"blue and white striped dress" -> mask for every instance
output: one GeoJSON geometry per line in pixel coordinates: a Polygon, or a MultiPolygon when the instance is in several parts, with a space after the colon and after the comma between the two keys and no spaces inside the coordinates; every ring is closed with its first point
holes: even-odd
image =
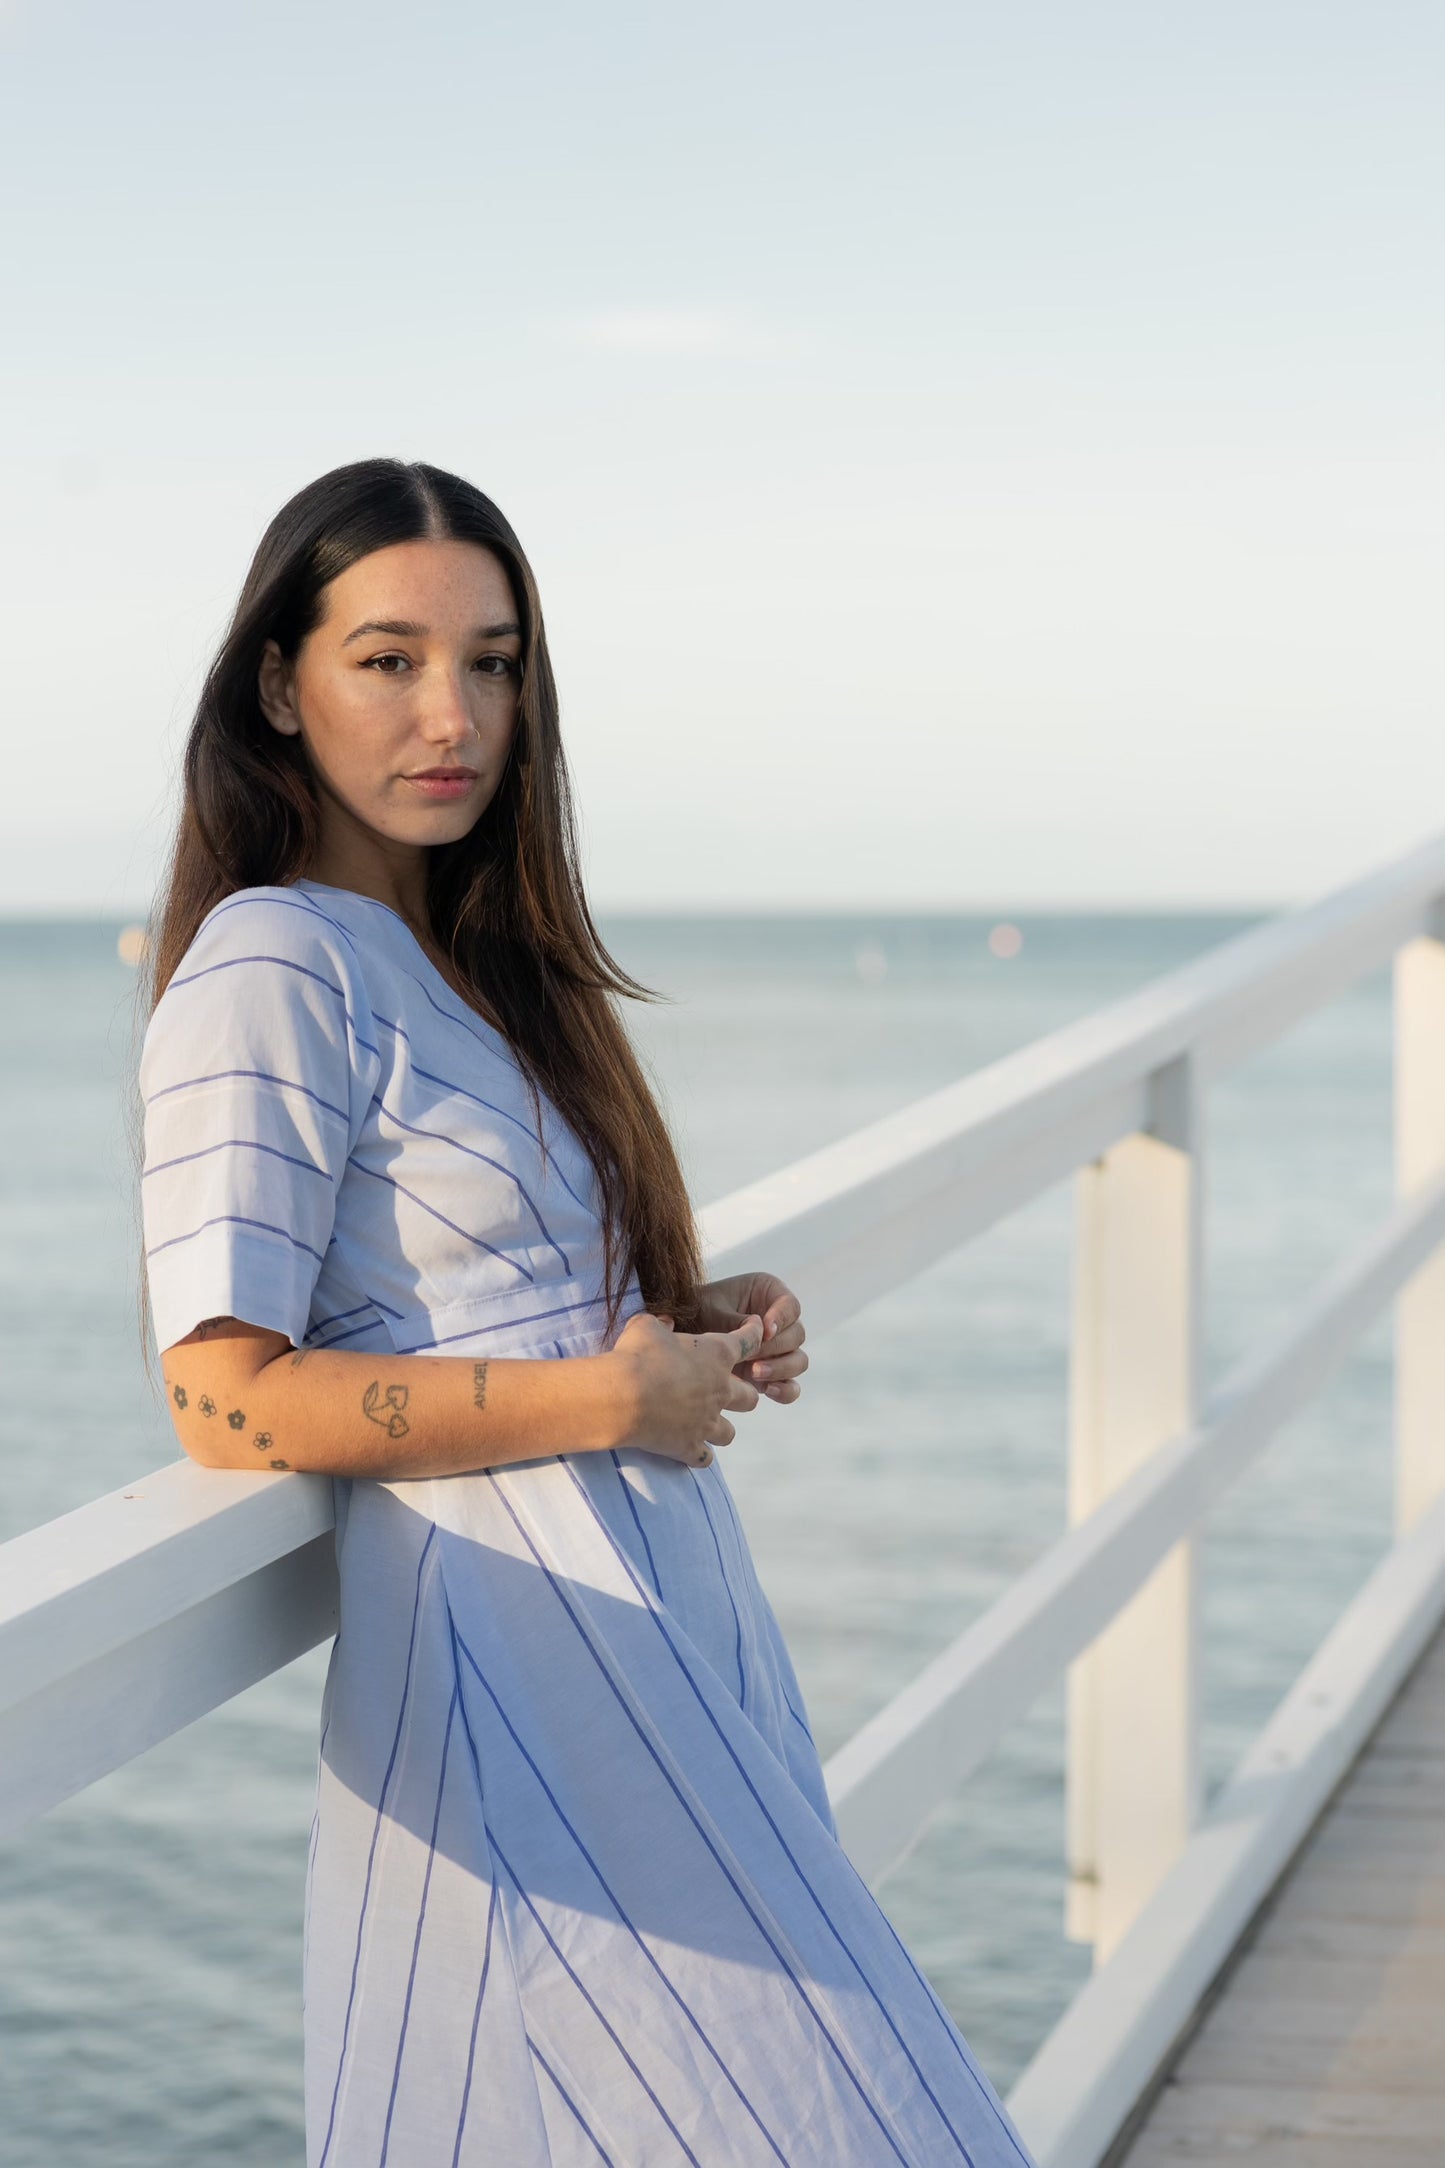
{"type": "MultiPolygon", "coordinates": [[[[558,1437],[556,1456],[503,1469],[412,1481],[335,1480],[341,1620],[325,1688],[304,1945],[307,2168],[740,2168],[1018,2166],[1028,2158],[968,2049],[838,1844],[798,1685],[722,1475],[637,1451],[573,1454],[558,1437]]],[[[140,1071],[145,1108],[144,1226],[157,1345],[167,1348],[207,1315],[233,1314],[308,1345],[374,1352],[381,1386],[392,1353],[557,1358],[604,1348],[595,1180],[580,1145],[549,1106],[545,1154],[507,1045],[453,993],[395,912],[351,892],[308,881],[238,892],[211,911],[150,1020],[140,1071]]]]}

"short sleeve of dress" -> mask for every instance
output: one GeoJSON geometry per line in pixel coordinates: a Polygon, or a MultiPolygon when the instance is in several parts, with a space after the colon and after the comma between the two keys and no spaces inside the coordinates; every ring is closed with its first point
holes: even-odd
{"type": "Polygon", "coordinates": [[[209,913],[147,1024],[139,1071],[144,1118],[142,1209],[147,1279],[158,1348],[167,1349],[208,1316],[231,1315],[285,1334],[299,1347],[307,1327],[312,1294],[331,1237],[337,1190],[372,1095],[380,1065],[371,1010],[350,935],[299,895],[267,887],[240,891],[209,913]]]}

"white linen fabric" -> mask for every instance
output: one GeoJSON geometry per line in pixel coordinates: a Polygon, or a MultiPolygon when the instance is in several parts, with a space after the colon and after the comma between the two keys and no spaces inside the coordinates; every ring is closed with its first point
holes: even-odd
{"type": "MultiPolygon", "coordinates": [[[[341,1619],[327,1674],[305,1903],[304,2041],[307,2168],[720,2168],[1027,2163],[1028,2156],[968,2048],[838,1844],[800,1689],[720,1468],[694,1469],[639,1451],[569,1453],[565,1437],[548,1459],[436,1480],[334,1480],[341,1619]]],[[[557,1359],[606,1347],[597,1187],[586,1153],[544,1097],[540,1140],[525,1084],[505,1042],[457,997],[393,910],[348,891],[307,881],[239,892],[212,909],[150,1019],[140,1069],[145,1111],[144,1228],[157,1345],[164,1350],[206,1316],[231,1314],[287,1334],[295,1345],[374,1353],[380,1415],[393,1353],[557,1359]]],[[[256,1433],[257,1469],[267,1469],[273,1442],[256,1433]]]]}

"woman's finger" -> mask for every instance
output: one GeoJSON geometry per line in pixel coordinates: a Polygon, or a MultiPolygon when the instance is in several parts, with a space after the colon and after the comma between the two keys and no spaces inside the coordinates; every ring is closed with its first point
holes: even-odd
{"type": "Polygon", "coordinates": [[[805,1351],[799,1350],[792,1354],[775,1357],[771,1355],[755,1359],[740,1366],[742,1373],[756,1383],[780,1382],[801,1376],[809,1366],[809,1358],[805,1351]]]}
{"type": "Polygon", "coordinates": [[[764,1389],[765,1395],[779,1404],[790,1404],[800,1396],[801,1387],[797,1382],[786,1381],[768,1385],[764,1389]]]}
{"type": "Polygon", "coordinates": [[[791,1353],[803,1345],[806,1338],[804,1326],[800,1320],[771,1339],[765,1339],[759,1351],[760,1356],[769,1359],[775,1356],[791,1353]]]}
{"type": "Polygon", "coordinates": [[[801,1316],[801,1305],[798,1298],[790,1292],[786,1292],[767,1308],[763,1316],[764,1345],[770,1348],[778,1337],[788,1328],[797,1323],[801,1316]]]}
{"type": "Polygon", "coordinates": [[[736,1368],[739,1375],[753,1375],[753,1364],[758,1360],[770,1362],[794,1354],[802,1346],[805,1336],[804,1329],[800,1321],[772,1341],[765,1341],[757,1357],[743,1360],[736,1368]]]}

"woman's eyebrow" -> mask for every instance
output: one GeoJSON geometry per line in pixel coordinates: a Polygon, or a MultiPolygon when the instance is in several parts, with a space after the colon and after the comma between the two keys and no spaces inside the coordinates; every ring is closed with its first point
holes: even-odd
{"type": "MultiPolygon", "coordinates": [[[[366,621],[347,635],[341,644],[346,645],[366,635],[382,634],[398,637],[422,638],[428,636],[429,628],[415,621],[403,620],[366,621]]],[[[520,634],[520,626],[511,620],[475,628],[472,638],[496,638],[520,634]]]]}

